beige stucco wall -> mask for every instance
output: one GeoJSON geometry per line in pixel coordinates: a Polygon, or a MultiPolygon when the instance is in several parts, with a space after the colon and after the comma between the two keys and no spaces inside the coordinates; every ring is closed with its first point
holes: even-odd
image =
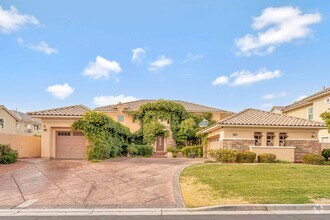
{"type": "MultiPolygon", "coordinates": [[[[120,123],[128,127],[132,133],[133,132],[137,131],[140,129],[140,125],[139,121],[135,120],[137,121],[133,122],[133,118],[132,113],[127,113],[123,107],[119,106],[117,109],[117,111],[105,112],[104,113],[106,114],[116,121],[117,121],[117,116],[122,115],[124,116],[124,122],[122,122],[120,123]]],[[[229,116],[230,116],[230,114],[222,113],[213,113],[212,119],[216,121],[219,121],[229,116]]],[[[194,114],[203,114],[197,112],[194,114]]]]}
{"type": "Polygon", "coordinates": [[[124,116],[124,122],[121,122],[121,124],[122,124],[130,129],[131,132],[135,132],[135,131],[139,130],[140,126],[139,122],[137,121],[133,122],[133,118],[132,115],[125,112],[124,113],[121,109],[117,112],[105,112],[105,114],[106,114],[116,121],[117,121],[117,116],[122,115],[124,116]]]}
{"type": "Polygon", "coordinates": [[[41,139],[40,137],[36,137],[26,136],[14,134],[0,134],[0,144],[10,144],[14,150],[17,150],[20,158],[25,157],[40,157],[41,153],[41,139]]]}
{"type": "MultiPolygon", "coordinates": [[[[329,97],[329,95],[327,95],[314,100],[312,105],[305,106],[292,110],[285,112],[284,114],[288,116],[298,117],[301,118],[308,119],[308,113],[307,115],[308,108],[313,107],[313,120],[323,122],[323,121],[320,116],[322,113],[330,110],[330,104],[326,104],[325,101],[325,99],[329,97]]],[[[330,135],[327,129],[323,129],[322,131],[321,129],[318,135],[319,137],[319,141],[322,142],[322,137],[328,137],[328,141],[330,141],[330,135]]]]}
{"type": "Polygon", "coordinates": [[[52,158],[56,158],[56,147],[55,149],[56,143],[56,131],[70,131],[72,123],[78,119],[72,118],[42,118],[42,122],[46,129],[46,130],[42,129],[41,136],[41,157],[52,158]]]}
{"type": "Polygon", "coordinates": [[[257,157],[259,154],[268,153],[276,155],[276,159],[281,160],[289,161],[290,162],[294,162],[295,160],[295,147],[288,147],[290,146],[283,147],[273,146],[275,147],[265,146],[260,147],[258,146],[250,146],[250,151],[251,151],[257,154],[257,157]]]}
{"type": "Polygon", "coordinates": [[[13,134],[17,133],[16,132],[16,119],[10,114],[5,110],[4,109],[0,109],[0,118],[3,118],[5,121],[5,127],[4,129],[0,128],[0,133],[13,134]]]}

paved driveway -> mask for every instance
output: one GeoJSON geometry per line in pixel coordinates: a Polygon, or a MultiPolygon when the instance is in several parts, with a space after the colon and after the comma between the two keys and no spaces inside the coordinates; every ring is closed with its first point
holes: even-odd
{"type": "Polygon", "coordinates": [[[23,203],[23,207],[31,208],[68,207],[180,207],[184,206],[179,189],[178,182],[178,174],[184,167],[197,161],[186,159],[131,158],[126,159],[117,159],[96,163],[92,163],[87,161],[73,160],[51,160],[33,159],[23,161],[24,165],[18,169],[0,175],[0,207],[5,208],[14,207],[23,203]]]}

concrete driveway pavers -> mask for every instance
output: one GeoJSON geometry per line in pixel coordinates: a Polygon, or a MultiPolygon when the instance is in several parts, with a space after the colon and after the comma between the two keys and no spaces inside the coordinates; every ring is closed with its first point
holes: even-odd
{"type": "Polygon", "coordinates": [[[76,207],[83,208],[87,207],[128,208],[134,208],[175,207],[185,207],[179,189],[178,176],[181,170],[190,164],[201,162],[197,160],[174,158],[176,159],[144,158],[120,158],[96,163],[80,160],[55,160],[33,159],[21,160],[24,164],[20,169],[0,174],[0,208],[12,208],[18,205],[24,208],[67,208],[76,207]]]}

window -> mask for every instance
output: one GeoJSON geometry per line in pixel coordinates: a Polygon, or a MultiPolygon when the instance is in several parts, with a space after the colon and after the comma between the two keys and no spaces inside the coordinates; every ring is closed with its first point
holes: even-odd
{"type": "Polygon", "coordinates": [[[56,135],[61,136],[71,136],[71,132],[67,131],[60,131],[56,133],[58,134],[56,135]]]}
{"type": "Polygon", "coordinates": [[[262,142],[262,133],[260,132],[255,132],[254,135],[255,142],[255,146],[261,146],[262,142]]]}
{"type": "Polygon", "coordinates": [[[33,125],[33,129],[35,130],[39,130],[39,126],[37,125],[33,125]]]}
{"type": "Polygon", "coordinates": [[[5,119],[4,118],[0,118],[0,128],[3,129],[5,128],[5,119]]]}
{"type": "Polygon", "coordinates": [[[280,133],[279,136],[279,146],[286,146],[286,140],[288,136],[287,137],[287,133],[280,133]]]}
{"type": "Polygon", "coordinates": [[[19,129],[20,127],[20,123],[18,122],[16,122],[16,129],[19,129]]]}
{"type": "Polygon", "coordinates": [[[117,121],[120,122],[124,122],[124,116],[122,115],[118,115],[117,117],[117,121]]]}
{"type": "Polygon", "coordinates": [[[325,104],[330,104],[330,97],[327,97],[325,100],[325,104]]]}
{"type": "Polygon", "coordinates": [[[267,146],[274,146],[274,138],[275,136],[273,132],[267,132],[267,143],[266,141],[267,146]]]}
{"type": "Polygon", "coordinates": [[[329,137],[322,137],[321,142],[324,143],[329,143],[329,137]]]}
{"type": "Polygon", "coordinates": [[[313,120],[313,107],[311,107],[307,109],[308,113],[307,111],[308,117],[309,120],[313,120]]]}

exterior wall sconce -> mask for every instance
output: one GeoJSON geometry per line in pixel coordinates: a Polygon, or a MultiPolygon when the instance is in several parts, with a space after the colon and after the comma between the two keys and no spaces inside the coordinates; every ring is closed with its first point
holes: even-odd
{"type": "Polygon", "coordinates": [[[314,131],[312,134],[312,138],[315,138],[316,137],[316,133],[314,131]]]}
{"type": "Polygon", "coordinates": [[[47,129],[45,125],[43,125],[43,131],[47,131],[47,129]]]}

